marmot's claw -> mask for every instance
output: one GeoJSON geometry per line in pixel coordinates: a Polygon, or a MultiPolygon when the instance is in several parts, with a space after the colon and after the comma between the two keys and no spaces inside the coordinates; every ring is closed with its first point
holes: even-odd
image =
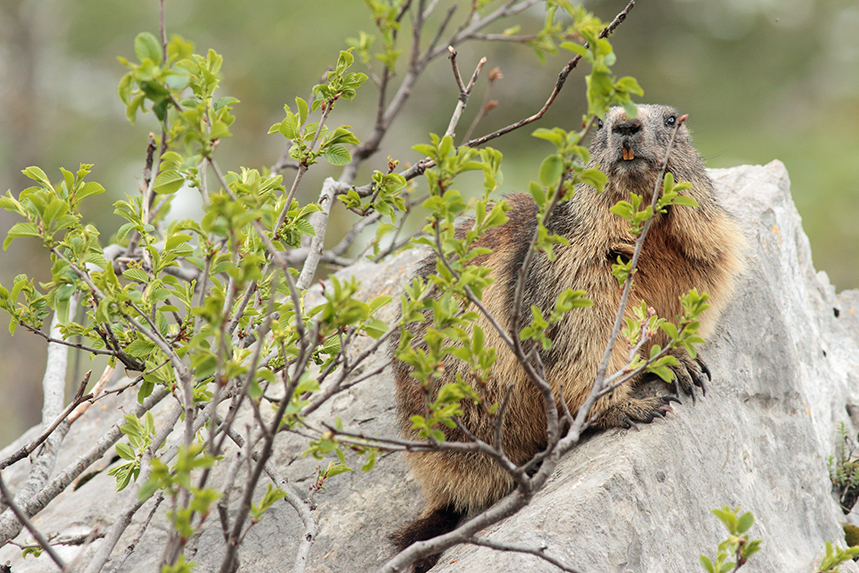
{"type": "MultiPolygon", "coordinates": [[[[674,393],[679,397],[681,393],[680,382],[679,384],[678,376],[674,376],[673,379],[674,393]]],[[[678,400],[678,402],[683,403],[678,400]]]]}
{"type": "Polygon", "coordinates": [[[624,402],[617,403],[600,417],[597,427],[620,427],[628,429],[633,428],[638,430],[641,423],[649,423],[658,418],[663,418],[669,413],[675,413],[670,404],[674,402],[681,403],[675,396],[659,396],[641,399],[630,399],[624,402]]]}
{"type": "Polygon", "coordinates": [[[674,374],[674,385],[675,393],[679,396],[681,387],[684,393],[691,396],[693,400],[693,406],[697,400],[697,396],[695,390],[695,386],[700,387],[702,396],[706,396],[706,381],[712,380],[712,375],[706,363],[699,357],[693,360],[688,355],[684,350],[680,349],[672,353],[679,363],[677,366],[670,367],[674,374]]]}
{"type": "Polygon", "coordinates": [[[707,364],[698,356],[695,361],[699,366],[701,370],[707,377],[709,381],[712,381],[712,375],[710,370],[707,364]]]}
{"type": "Polygon", "coordinates": [[[704,379],[704,375],[706,375],[708,381],[712,381],[712,375],[710,370],[706,363],[699,357],[694,360],[695,364],[699,369],[699,373],[695,377],[695,384],[699,386],[702,391],[702,395],[706,396],[706,387],[704,379]]]}
{"type": "Polygon", "coordinates": [[[703,377],[699,378],[696,378],[694,383],[700,387],[702,392],[702,396],[706,396],[706,385],[705,385],[703,377]]]}

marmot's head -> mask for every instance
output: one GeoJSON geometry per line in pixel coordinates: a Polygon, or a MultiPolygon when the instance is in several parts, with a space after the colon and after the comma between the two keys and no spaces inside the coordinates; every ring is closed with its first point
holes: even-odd
{"type": "MultiPolygon", "coordinates": [[[[678,113],[673,107],[654,105],[638,105],[638,115],[630,120],[622,107],[614,107],[609,110],[604,121],[600,121],[590,147],[593,161],[617,184],[626,181],[636,187],[646,180],[652,180],[659,172],[679,117],[678,113]]],[[[667,168],[679,179],[690,180],[703,171],[703,163],[691,143],[689,133],[685,126],[681,126],[676,135],[667,168]]]]}

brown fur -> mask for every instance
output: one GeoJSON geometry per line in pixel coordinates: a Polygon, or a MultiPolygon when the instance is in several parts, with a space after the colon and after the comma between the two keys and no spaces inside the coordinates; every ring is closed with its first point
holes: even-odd
{"type": "MultiPolygon", "coordinates": [[[[628,231],[629,224],[608,209],[634,192],[649,203],[673,127],[669,123],[678,113],[669,107],[641,105],[636,119],[628,120],[622,108],[613,108],[591,143],[592,166],[599,166],[610,178],[603,193],[581,184],[570,201],[559,205],[547,222],[550,231],[568,238],[569,246],[556,246],[557,260],[551,263],[544,254],[537,256],[527,274],[522,308],[540,307],[546,317],[557,296],[565,289],[584,289],[594,306],[570,311],[549,333],[554,347],[541,355],[546,368],[546,379],[574,414],[590,392],[619,305],[621,290],[610,269],[619,255],[627,259],[633,254],[634,238],[628,231]],[[633,151],[635,159],[624,162],[622,148],[633,151]]],[[[682,193],[695,197],[700,207],[675,206],[655,219],[643,247],[626,315],[643,300],[662,317],[672,321],[683,312],[678,296],[693,288],[710,295],[711,308],[701,316],[700,331],[704,338],[711,334],[732,292],[734,279],[742,265],[743,233],[719,204],[712,183],[685,127],[680,127],[666,167],[678,181],[689,181],[694,187],[682,193]]],[[[412,469],[428,500],[422,519],[452,507],[461,515],[481,510],[511,491],[514,484],[507,473],[484,455],[451,452],[409,453],[412,469]]],[[[499,355],[484,393],[487,404],[501,402],[510,383],[515,385],[503,421],[504,451],[515,464],[524,464],[547,444],[544,404],[517,361],[485,319],[478,320],[486,335],[486,347],[495,347],[499,355]]],[[[478,263],[492,268],[493,284],[484,291],[483,303],[505,329],[522,328],[531,322],[530,310],[518,325],[510,325],[509,311],[519,268],[534,234],[536,207],[530,195],[508,195],[510,221],[481,237],[480,244],[494,250],[478,263]]],[[[590,413],[599,415],[596,428],[627,426],[631,423],[648,422],[667,411],[664,398],[632,398],[629,383],[597,401],[590,413]]],[[[426,413],[426,394],[405,363],[394,363],[401,428],[407,439],[418,439],[408,418],[426,413]]],[[[461,423],[479,438],[492,444],[493,421],[469,401],[463,401],[461,423]]],[[[674,369],[680,387],[694,396],[694,384],[702,387],[706,366],[678,351],[681,366],[674,369]]],[[[471,378],[466,365],[450,357],[442,376],[433,382],[434,389],[454,380],[457,372],[468,382],[471,378]]],[[[611,356],[608,373],[618,371],[626,362],[628,345],[620,339],[611,356]]],[[[448,440],[466,440],[458,429],[442,428],[448,440]]],[[[435,258],[425,260],[419,274],[426,276],[435,269],[435,258]]],[[[666,345],[667,339],[661,332],[641,352],[647,356],[651,344],[666,345]]],[[[427,325],[423,323],[410,326],[418,342],[427,325]]]]}

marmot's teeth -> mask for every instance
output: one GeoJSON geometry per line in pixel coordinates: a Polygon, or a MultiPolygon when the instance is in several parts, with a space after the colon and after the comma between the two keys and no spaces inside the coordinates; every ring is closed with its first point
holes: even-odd
{"type": "Polygon", "coordinates": [[[632,149],[628,149],[624,147],[623,149],[622,147],[622,156],[624,160],[629,161],[634,159],[634,153],[632,149]]]}

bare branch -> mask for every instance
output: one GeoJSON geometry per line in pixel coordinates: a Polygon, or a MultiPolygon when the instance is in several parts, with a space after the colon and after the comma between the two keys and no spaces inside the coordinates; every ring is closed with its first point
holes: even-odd
{"type": "Polygon", "coordinates": [[[125,552],[113,569],[114,573],[118,572],[123,570],[123,566],[126,561],[134,551],[136,547],[149,525],[158,508],[163,501],[164,500],[163,493],[159,493],[153,506],[143,524],[142,524],[138,533],[126,548],[125,552]]]}
{"type": "Polygon", "coordinates": [[[278,173],[286,169],[299,170],[301,166],[297,163],[289,162],[289,148],[287,147],[281,156],[276,163],[272,165],[270,169],[272,173],[278,173]]]}
{"type": "MultiPolygon", "coordinates": [[[[63,409],[68,347],[56,344],[49,344],[47,362],[42,384],[44,395],[42,413],[42,424],[47,434],[43,448],[33,462],[27,479],[17,492],[14,500],[16,507],[21,509],[31,517],[35,512],[28,511],[28,505],[48,481],[53,470],[60,447],[69,428],[69,422],[63,419],[63,409]]],[[[16,536],[23,524],[11,511],[5,511],[0,518],[0,538],[10,539],[16,536]]],[[[50,330],[52,338],[58,338],[60,334],[60,319],[55,311],[50,330]]],[[[73,313],[76,306],[77,297],[73,296],[69,302],[69,310],[73,313]]]]}
{"type": "Polygon", "coordinates": [[[106,350],[102,348],[96,348],[75,342],[69,342],[60,338],[55,338],[30,325],[22,321],[18,323],[18,324],[34,334],[43,338],[50,344],[59,344],[94,354],[99,354],[107,356],[117,356],[118,352],[115,350],[106,350]]]}
{"type": "Polygon", "coordinates": [[[550,563],[565,572],[574,573],[580,573],[580,570],[572,568],[560,560],[545,553],[546,547],[535,547],[496,541],[484,538],[473,537],[465,541],[471,544],[479,546],[486,547],[499,551],[504,551],[521,553],[533,555],[542,559],[550,563]]]}
{"type": "MultiPolygon", "coordinates": [[[[289,191],[283,208],[280,213],[273,229],[276,234],[285,220],[291,204],[303,175],[305,174],[309,167],[304,161],[299,166],[297,174],[289,191]]],[[[309,151],[314,149],[322,133],[327,117],[332,109],[332,105],[324,105],[322,111],[318,124],[317,129],[312,140],[308,146],[309,151]]],[[[225,189],[230,189],[226,186],[225,189]]]]}
{"type": "MultiPolygon", "coordinates": [[[[465,145],[472,147],[480,146],[491,140],[541,119],[552,105],[563,87],[568,76],[581,59],[581,55],[577,55],[562,68],[552,92],[547,100],[539,111],[533,115],[516,122],[496,131],[478,138],[468,141],[465,145]]],[[[635,0],[630,0],[627,5],[603,31],[599,34],[599,38],[604,38],[613,32],[626,18],[629,12],[635,5],[635,0]]]]}
{"type": "Polygon", "coordinates": [[[351,186],[328,177],[324,183],[318,202],[323,209],[314,213],[310,216],[310,221],[316,233],[311,242],[310,251],[297,281],[296,287],[303,290],[309,287],[322,256],[325,233],[331,206],[337,193],[347,191],[351,186]]]}
{"type": "MultiPolygon", "coordinates": [[[[491,70],[488,77],[488,86],[479,110],[468,129],[463,137],[463,142],[468,141],[471,137],[474,130],[479,123],[490,111],[496,107],[498,102],[490,99],[492,91],[495,81],[503,78],[501,71],[497,67],[491,70]]],[[[459,144],[464,146],[464,143],[459,144]]]]}
{"type": "Polygon", "coordinates": [[[275,435],[288,406],[291,402],[288,398],[295,389],[299,379],[297,375],[292,383],[287,385],[285,394],[286,398],[282,400],[272,421],[270,429],[266,429],[264,424],[260,425],[263,430],[267,430],[262,449],[259,455],[259,459],[254,466],[252,473],[246,484],[244,494],[241,499],[227,545],[227,550],[220,569],[221,573],[230,573],[235,570],[238,563],[238,549],[242,534],[242,529],[252,505],[253,491],[271,455],[275,435]]]}
{"type": "MultiPolygon", "coordinates": [[[[147,206],[149,202],[149,195],[154,177],[152,174],[154,158],[157,146],[154,134],[150,132],[147,147],[143,173],[143,179],[140,190],[143,197],[142,201],[147,206]]],[[[141,236],[139,231],[135,230],[130,234],[128,245],[124,250],[124,256],[129,257],[136,249],[139,243],[141,236]]],[[[162,39],[162,48],[164,51],[164,58],[166,61],[166,39],[162,39]]],[[[163,0],[159,1],[162,21],[163,25],[163,0]]]]}
{"type": "Polygon", "coordinates": [[[455,79],[459,88],[459,97],[447,129],[445,135],[453,137],[456,126],[458,123],[462,112],[466,106],[475,82],[487,60],[485,57],[479,61],[467,87],[462,82],[456,62],[457,51],[451,46],[449,46],[450,55],[450,59],[455,79]]]}
{"type": "MultiPolygon", "coordinates": [[[[482,137],[470,140],[462,145],[476,147],[482,145],[491,140],[539,120],[553,104],[562,89],[568,75],[577,65],[581,57],[577,55],[564,66],[559,74],[555,87],[543,107],[535,114],[482,137]]],[[[423,174],[426,169],[431,167],[435,164],[426,157],[400,173],[405,179],[410,180],[423,174]]],[[[628,4],[600,34],[599,38],[603,38],[610,34],[625,20],[628,13],[635,5],[635,0],[630,0],[628,4]]],[[[511,9],[512,1],[488,17],[497,18],[505,14],[512,14],[530,7],[536,2],[525,2],[511,9]]],[[[372,193],[372,184],[354,188],[359,196],[366,197],[372,193]]],[[[450,45],[455,45],[464,39],[457,35],[457,39],[451,40],[450,45]]],[[[430,55],[434,56],[442,53],[437,50],[430,55]]]]}
{"type": "Polygon", "coordinates": [[[394,573],[404,571],[408,565],[419,559],[442,551],[448,548],[471,539],[484,529],[514,514],[530,502],[534,492],[523,491],[520,487],[514,494],[503,499],[488,509],[465,522],[449,533],[436,537],[430,540],[417,542],[405,549],[379,569],[377,573],[394,573]]]}
{"type": "Polygon", "coordinates": [[[0,495],[4,503],[14,514],[17,518],[30,532],[41,546],[61,570],[66,570],[66,564],[64,562],[41,532],[35,526],[24,511],[18,506],[8,490],[0,474],[0,495]]]}
{"type": "MultiPolygon", "coordinates": [[[[270,462],[266,461],[264,467],[266,473],[274,485],[288,494],[284,499],[298,513],[305,530],[298,548],[294,569],[294,573],[303,573],[306,567],[309,551],[318,533],[318,528],[311,512],[310,506],[303,501],[298,493],[287,480],[278,471],[270,462]]],[[[226,426],[226,430],[231,439],[241,448],[246,441],[230,426],[226,426]]],[[[255,460],[260,460],[261,454],[255,451],[250,456],[255,460]]]]}
{"type": "Polygon", "coordinates": [[[80,416],[70,415],[73,411],[84,403],[88,403],[94,396],[94,392],[84,396],[83,393],[91,374],[90,370],[85,376],[79,388],[79,390],[75,398],[37,438],[8,457],[0,463],[0,470],[4,469],[9,466],[27,457],[52,434],[57,427],[68,417],[68,425],[73,422],[80,416]]]}
{"type": "MultiPolygon", "coordinates": [[[[65,490],[71,482],[84,472],[121,438],[123,434],[119,428],[125,421],[123,416],[88,450],[49,482],[25,502],[19,502],[20,506],[28,515],[33,516],[46,507],[54,498],[65,490]]],[[[0,522],[0,545],[13,538],[20,532],[20,525],[14,517],[10,520],[4,515],[0,522]]],[[[142,404],[135,407],[134,416],[139,417],[152,408],[170,393],[159,387],[142,404]]],[[[55,432],[65,432],[68,428],[67,424],[61,424],[55,432]]]]}

